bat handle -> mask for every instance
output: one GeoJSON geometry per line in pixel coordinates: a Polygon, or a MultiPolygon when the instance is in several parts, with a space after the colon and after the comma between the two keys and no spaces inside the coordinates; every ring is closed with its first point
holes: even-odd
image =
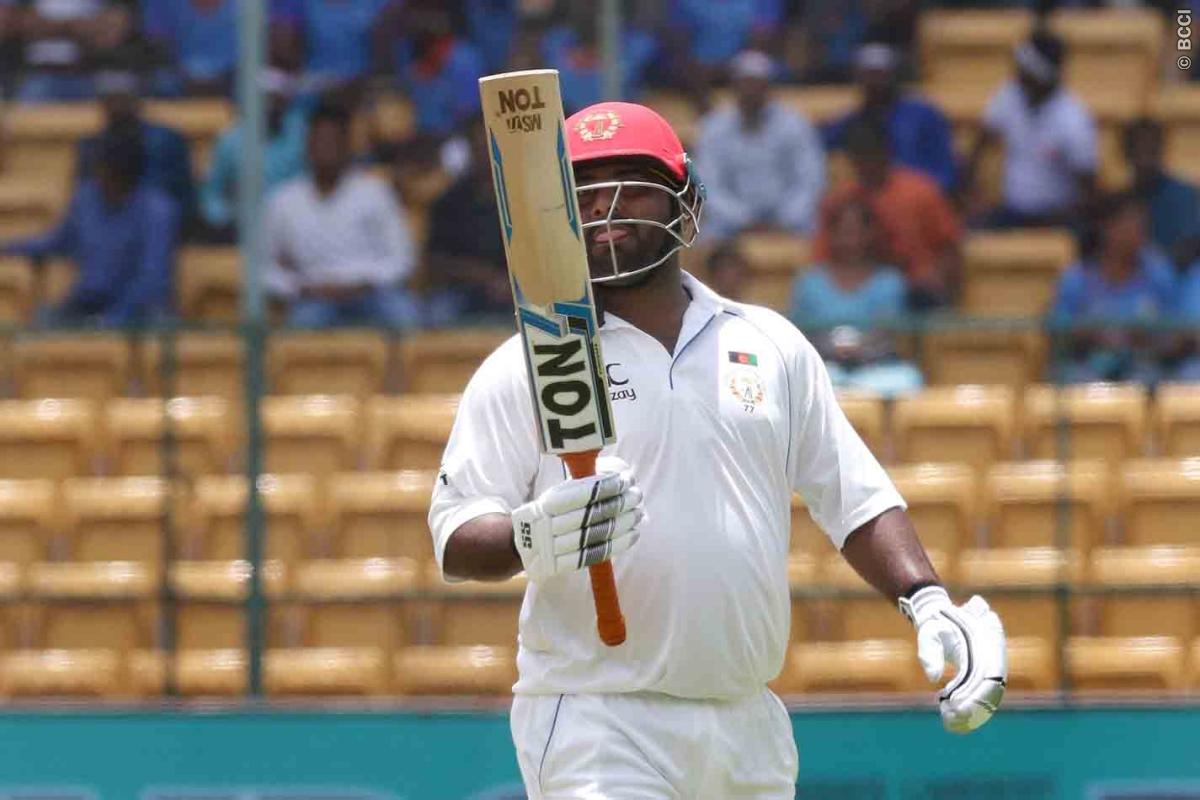
{"type": "MultiPolygon", "coordinates": [[[[625,620],[620,608],[614,574],[611,561],[606,561],[588,566],[597,616],[597,627],[600,638],[607,646],[616,646],[622,644],[626,638],[625,620]]],[[[595,474],[595,466],[598,450],[564,454],[562,458],[573,478],[587,477],[595,474]]]]}

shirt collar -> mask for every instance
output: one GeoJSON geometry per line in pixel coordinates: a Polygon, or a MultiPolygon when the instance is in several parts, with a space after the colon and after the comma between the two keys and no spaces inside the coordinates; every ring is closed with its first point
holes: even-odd
{"type": "MultiPolygon", "coordinates": [[[[692,312],[699,311],[707,318],[723,313],[730,313],[736,316],[744,316],[741,308],[735,303],[722,297],[685,270],[681,272],[683,286],[692,300],[687,311],[692,312]]],[[[606,330],[615,330],[623,328],[635,328],[631,323],[616,315],[606,311],[604,315],[604,320],[601,327],[606,330]]]]}

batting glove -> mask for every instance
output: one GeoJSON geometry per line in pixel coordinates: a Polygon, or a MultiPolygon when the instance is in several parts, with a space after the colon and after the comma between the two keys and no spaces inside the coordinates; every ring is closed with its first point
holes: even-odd
{"type": "Polygon", "coordinates": [[[637,526],[645,517],[642,493],[628,464],[616,457],[597,458],[596,476],[569,480],[548,489],[538,498],[517,508],[512,514],[514,540],[528,579],[535,582],[602,562],[629,549],[638,540],[637,526]]]}
{"type": "Polygon", "coordinates": [[[1004,695],[1007,678],[1006,639],[1000,619],[981,596],[975,595],[964,605],[955,607],[944,588],[937,586],[928,586],[899,601],[901,611],[916,627],[919,660],[929,681],[935,683],[939,681],[947,663],[957,667],[957,674],[941,690],[938,697],[942,721],[947,730],[965,735],[986,723],[996,711],[1004,695]]]}

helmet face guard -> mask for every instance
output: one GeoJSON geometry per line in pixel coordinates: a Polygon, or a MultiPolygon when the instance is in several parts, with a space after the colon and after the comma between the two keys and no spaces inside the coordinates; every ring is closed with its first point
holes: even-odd
{"type": "Polygon", "coordinates": [[[577,186],[576,192],[581,201],[587,192],[612,188],[613,194],[606,217],[582,224],[583,232],[600,229],[609,232],[608,246],[611,274],[591,277],[592,284],[605,284],[644,274],[666,262],[680,250],[693,245],[700,231],[699,223],[704,199],[704,188],[687,159],[686,164],[686,179],[682,187],[677,189],[665,182],[625,180],[595,182],[577,186]],[[613,226],[641,225],[665,231],[669,236],[659,256],[648,264],[622,265],[612,238],[613,226]],[[618,217],[617,212],[623,191],[628,189],[645,190],[663,192],[671,198],[674,216],[666,222],[642,218],[618,217]]]}

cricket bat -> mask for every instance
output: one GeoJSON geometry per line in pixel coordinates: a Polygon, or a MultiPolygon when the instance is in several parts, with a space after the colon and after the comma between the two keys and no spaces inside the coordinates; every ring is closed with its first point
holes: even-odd
{"type": "MultiPolygon", "coordinates": [[[[487,76],[479,80],[495,192],[519,331],[523,342],[532,399],[543,451],[560,455],[574,478],[593,475],[599,449],[615,440],[612,414],[573,174],[568,152],[557,70],[529,70],[487,76]]],[[[610,561],[589,566],[600,639],[610,647],[623,643],[626,633],[610,561]]]]}

